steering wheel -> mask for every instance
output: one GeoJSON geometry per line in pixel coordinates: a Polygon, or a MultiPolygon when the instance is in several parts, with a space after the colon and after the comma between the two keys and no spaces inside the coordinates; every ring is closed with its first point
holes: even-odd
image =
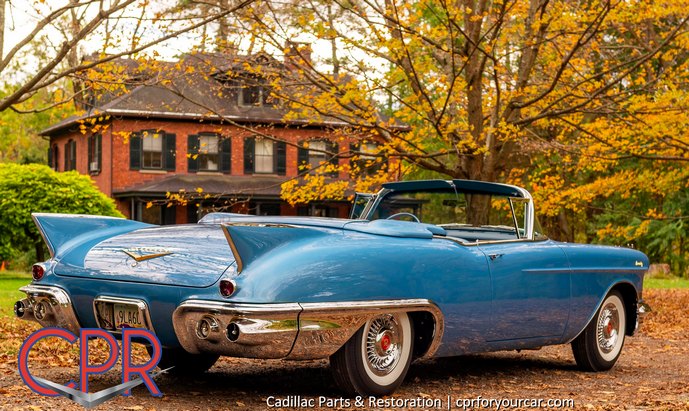
{"type": "Polygon", "coordinates": [[[394,219],[395,217],[406,216],[410,217],[416,221],[418,223],[420,223],[421,222],[419,218],[413,214],[408,212],[400,212],[389,216],[389,217],[386,218],[386,220],[394,219]]]}

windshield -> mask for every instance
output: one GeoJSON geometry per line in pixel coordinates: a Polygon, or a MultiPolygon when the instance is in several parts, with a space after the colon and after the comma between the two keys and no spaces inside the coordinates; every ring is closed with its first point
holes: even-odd
{"type": "MultiPolygon", "coordinates": [[[[529,204],[529,200],[524,198],[493,195],[448,192],[444,190],[433,190],[435,191],[395,192],[388,193],[378,204],[374,211],[368,216],[370,220],[391,218],[412,221],[416,221],[406,213],[412,214],[418,218],[420,222],[437,225],[449,230],[448,235],[455,233],[459,237],[479,238],[461,233],[457,230],[470,231],[474,233],[478,231],[490,231],[498,234],[490,239],[521,239],[526,237],[526,229],[529,204]]],[[[535,223],[535,237],[540,240],[543,236],[536,220],[535,223]]]]}

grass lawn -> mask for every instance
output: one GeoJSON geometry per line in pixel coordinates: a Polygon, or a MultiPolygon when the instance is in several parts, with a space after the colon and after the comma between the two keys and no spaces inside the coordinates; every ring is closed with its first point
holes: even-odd
{"type": "Polygon", "coordinates": [[[10,271],[2,271],[0,274],[0,316],[12,315],[14,303],[19,299],[24,297],[24,293],[17,291],[19,287],[26,285],[31,282],[31,275],[27,273],[23,273],[10,271]]]}
{"type": "Polygon", "coordinates": [[[676,277],[668,279],[650,278],[646,278],[644,282],[644,288],[655,289],[685,288],[689,288],[689,279],[676,277]]]}

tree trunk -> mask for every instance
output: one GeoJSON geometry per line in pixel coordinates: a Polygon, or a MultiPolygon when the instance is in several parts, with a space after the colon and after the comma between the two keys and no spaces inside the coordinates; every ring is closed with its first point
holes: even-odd
{"type": "MultiPolygon", "coordinates": [[[[83,95],[84,89],[84,84],[82,80],[77,77],[72,78],[72,83],[74,94],[74,105],[80,109],[88,109],[85,105],[85,100],[83,95]]],[[[75,38],[82,29],[77,11],[74,7],[70,12],[70,21],[69,32],[71,38],[75,38]]],[[[77,47],[73,47],[67,54],[67,63],[70,68],[77,67],[80,63],[79,52],[77,47]]],[[[70,0],[70,3],[74,4],[78,3],[78,0],[70,0]]]]}
{"type": "Polygon", "coordinates": [[[5,22],[6,0],[0,0],[0,60],[2,60],[4,52],[4,36],[5,22]]]}
{"type": "Polygon", "coordinates": [[[36,261],[41,262],[45,261],[45,256],[43,243],[42,243],[41,239],[39,239],[35,241],[35,243],[36,261]]]}

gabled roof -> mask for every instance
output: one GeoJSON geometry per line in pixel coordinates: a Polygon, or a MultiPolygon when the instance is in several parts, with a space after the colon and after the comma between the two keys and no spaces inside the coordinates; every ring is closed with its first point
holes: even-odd
{"type": "Polygon", "coordinates": [[[331,117],[324,117],[318,122],[310,122],[306,120],[284,120],[286,109],[271,104],[244,106],[239,103],[239,91],[242,87],[238,82],[255,75],[245,70],[248,66],[255,67],[260,66],[259,72],[281,75],[290,71],[287,65],[264,53],[247,56],[221,53],[197,53],[184,56],[177,64],[167,62],[159,65],[159,73],[154,72],[149,68],[140,68],[134,60],[121,59],[129,78],[132,89],[119,96],[106,93],[102,94],[93,107],[83,114],[67,118],[41,131],[40,135],[51,135],[67,128],[77,126],[85,120],[106,115],[122,118],[143,118],[200,121],[198,120],[217,121],[229,120],[239,123],[277,124],[304,126],[331,127],[345,127],[350,123],[331,117]]]}

